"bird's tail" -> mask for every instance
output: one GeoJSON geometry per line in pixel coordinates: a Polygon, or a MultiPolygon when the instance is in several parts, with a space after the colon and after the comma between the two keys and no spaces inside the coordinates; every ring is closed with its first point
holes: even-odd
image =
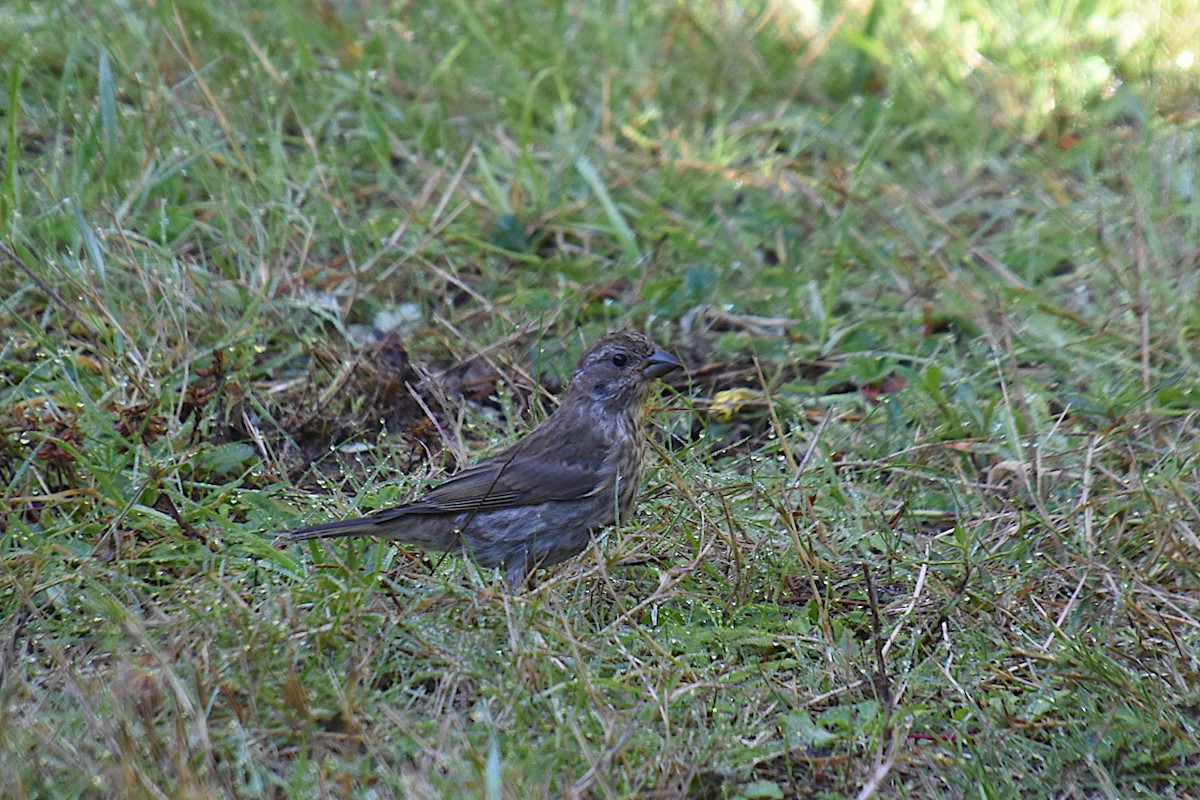
{"type": "Polygon", "coordinates": [[[367,517],[347,520],[335,520],[280,533],[278,539],[293,542],[300,542],[314,539],[351,537],[360,536],[377,536],[381,534],[380,525],[380,519],[376,517],[367,517]]]}
{"type": "Polygon", "coordinates": [[[431,549],[445,550],[458,544],[459,538],[455,523],[455,517],[442,514],[426,514],[410,505],[382,510],[366,517],[344,520],[335,520],[280,533],[276,542],[301,542],[306,540],[373,536],[387,538],[431,549]]]}
{"type": "MultiPolygon", "coordinates": [[[[378,511],[369,517],[361,517],[354,519],[332,519],[332,521],[293,530],[287,530],[280,534],[280,539],[292,542],[305,542],[311,539],[342,539],[347,536],[389,536],[393,539],[408,540],[407,536],[402,535],[406,524],[396,522],[409,516],[408,506],[398,506],[393,509],[378,511]]],[[[420,537],[412,541],[420,544],[420,537]]]]}

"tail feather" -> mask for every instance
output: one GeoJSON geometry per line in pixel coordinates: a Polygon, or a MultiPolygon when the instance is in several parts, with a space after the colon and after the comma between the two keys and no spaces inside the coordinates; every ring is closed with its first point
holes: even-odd
{"type": "Polygon", "coordinates": [[[317,539],[326,539],[352,537],[383,537],[436,550],[446,550],[459,544],[459,537],[455,522],[463,515],[434,514],[424,513],[406,506],[382,510],[368,517],[345,520],[335,520],[280,533],[277,541],[299,542],[317,539]]]}
{"type": "Polygon", "coordinates": [[[297,542],[323,538],[338,538],[360,536],[372,536],[380,534],[378,521],[368,517],[346,520],[335,520],[280,533],[279,537],[288,541],[297,542]]]}

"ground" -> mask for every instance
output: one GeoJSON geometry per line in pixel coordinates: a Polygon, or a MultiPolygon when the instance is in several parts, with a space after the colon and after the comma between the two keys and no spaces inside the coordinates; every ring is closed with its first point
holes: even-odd
{"type": "Polygon", "coordinates": [[[929,3],[287,2],[260,8],[232,1],[14,3],[0,7],[3,151],[0,212],[0,795],[7,797],[1127,798],[1200,796],[1200,186],[1197,182],[1200,4],[1191,2],[929,3]],[[275,531],[390,506],[514,439],[552,411],[579,353],[606,330],[643,329],[687,365],[653,402],[655,459],[636,516],[517,595],[470,562],[362,539],[280,548],[275,531]]]}

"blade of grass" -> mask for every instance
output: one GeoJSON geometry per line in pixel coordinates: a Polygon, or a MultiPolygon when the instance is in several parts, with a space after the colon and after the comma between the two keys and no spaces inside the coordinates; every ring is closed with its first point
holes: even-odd
{"type": "Polygon", "coordinates": [[[77,230],[83,242],[84,247],[101,283],[106,281],[106,267],[99,243],[94,231],[85,219],[82,209],[75,199],[69,201],[77,230]]]}
{"type": "Polygon", "coordinates": [[[636,261],[639,256],[635,234],[621,213],[595,167],[586,156],[579,156],[575,162],[576,168],[592,190],[601,204],[617,238],[621,244],[624,257],[631,262],[636,261]]]}
{"type": "Polygon", "coordinates": [[[104,147],[106,162],[111,163],[117,151],[116,85],[110,60],[107,51],[101,50],[98,69],[98,80],[99,106],[104,147]]]}
{"type": "Polygon", "coordinates": [[[20,110],[19,104],[21,75],[19,65],[15,64],[10,65],[7,84],[7,116],[8,126],[5,151],[5,171],[3,204],[0,208],[0,220],[7,228],[15,217],[18,204],[18,190],[17,135],[20,110]]]}

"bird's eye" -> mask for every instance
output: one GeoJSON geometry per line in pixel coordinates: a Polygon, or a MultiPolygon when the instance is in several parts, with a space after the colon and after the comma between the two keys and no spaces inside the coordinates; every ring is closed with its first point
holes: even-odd
{"type": "Polygon", "coordinates": [[[626,366],[628,362],[628,358],[625,354],[621,353],[616,353],[612,358],[612,362],[615,366],[620,367],[626,366]]]}

